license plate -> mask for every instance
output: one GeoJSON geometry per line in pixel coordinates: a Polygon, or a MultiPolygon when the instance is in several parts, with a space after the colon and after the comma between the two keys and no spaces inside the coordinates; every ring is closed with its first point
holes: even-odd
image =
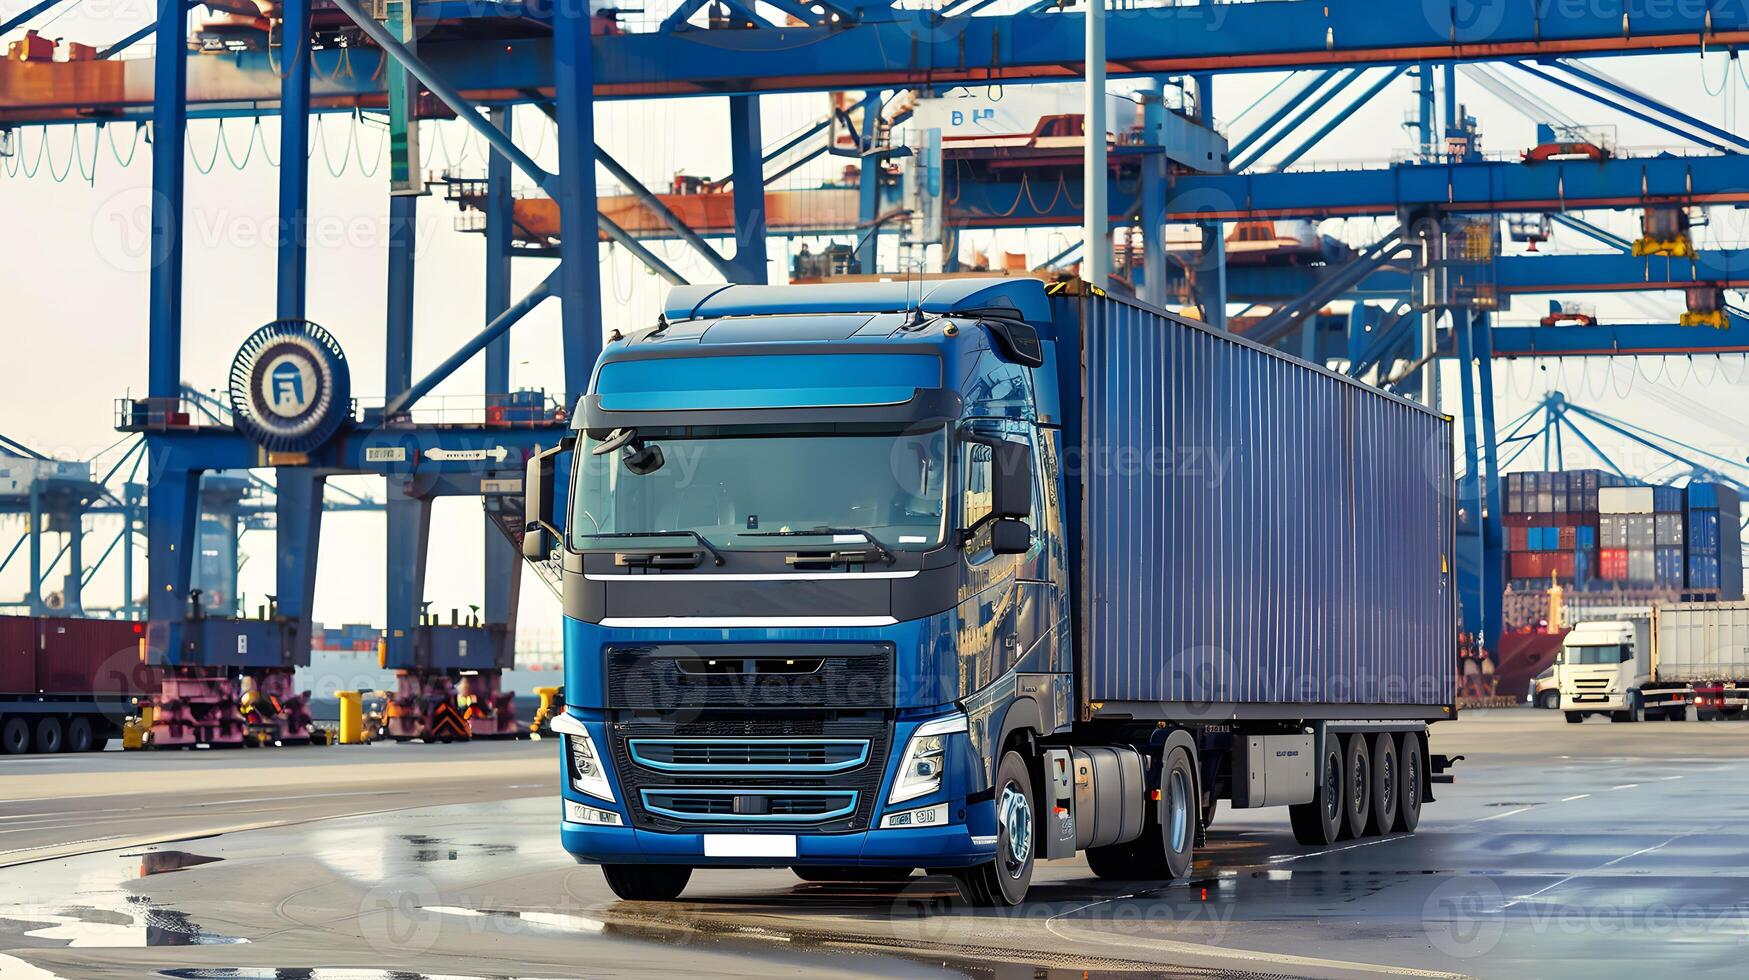
{"type": "Polygon", "coordinates": [[[797,853],[796,837],[792,835],[750,834],[704,834],[703,839],[704,854],[708,857],[741,858],[795,858],[797,853]]]}

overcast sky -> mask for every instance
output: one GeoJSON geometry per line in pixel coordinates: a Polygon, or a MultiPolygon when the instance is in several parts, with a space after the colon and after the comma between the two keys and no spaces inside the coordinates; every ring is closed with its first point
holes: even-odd
{"type": "MultiPolygon", "coordinates": [[[[147,313],[145,241],[151,150],[133,125],[27,128],[14,135],[15,156],[1,161],[0,330],[0,432],[52,456],[88,459],[115,443],[114,399],[145,388],[147,313]]],[[[277,118],[190,124],[183,377],[196,387],[218,389],[240,341],[274,315],[277,118]]],[[[312,164],[308,315],[337,336],[352,366],[354,392],[363,399],[382,395],[387,191],[382,130],[343,115],[322,116],[312,164]]],[[[1556,388],[1587,405],[1681,437],[1741,461],[1749,444],[1749,364],[1734,356],[1616,361],[1522,361],[1497,364],[1497,410],[1504,421],[1556,388]]],[[[597,139],[648,184],[660,188],[678,171],[717,177],[728,171],[727,102],[718,98],[606,103],[597,109],[597,139]]],[[[414,373],[433,367],[483,323],[483,236],[455,231],[456,209],[437,196],[420,201],[414,373]]],[[[327,623],[383,621],[382,517],[338,514],[327,517],[315,612],[327,623]]],[[[1604,70],[1734,132],[1749,84],[1737,62],[1692,54],[1596,61],[1604,70]]],[[[1299,164],[1377,165],[1409,155],[1413,140],[1401,125],[1413,107],[1413,79],[1405,75],[1336,130],[1299,164]]],[[[439,610],[480,602],[480,508],[477,500],[440,500],[433,521],[428,596],[439,610]]],[[[666,288],[621,249],[602,248],[603,302],[608,328],[632,328],[651,323],[666,288]]],[[[513,387],[560,388],[556,303],[547,303],[513,331],[513,387]]],[[[98,44],[126,35],[153,15],[144,0],[83,0],[43,33],[98,44]]],[[[1684,146],[1679,139],[1529,78],[1523,87],[1583,124],[1608,125],[1624,150],[1684,146]]],[[[1481,121],[1483,149],[1510,157],[1534,143],[1534,122],[1460,75],[1459,97],[1481,121]]],[[[1228,134],[1245,132],[1282,99],[1279,73],[1221,78],[1215,112],[1228,134]]],[[[483,177],[484,146],[458,123],[425,123],[427,168],[483,177]]],[[[1079,236],[1074,229],[965,234],[962,252],[1025,251],[1036,264],[1079,236]]],[[[1586,296],[1606,322],[1673,322],[1683,303],[1676,294],[1586,296]]],[[[826,94],[763,97],[764,136],[768,145],[825,113],[826,94]]],[[[531,577],[524,588],[523,641],[549,645],[556,634],[557,606],[531,577]]],[[[242,591],[252,602],[272,590],[272,533],[247,534],[242,591]]],[[[545,166],[557,169],[550,125],[532,109],[516,115],[519,142],[545,166]]],[[[1743,244],[1744,213],[1716,208],[1695,235],[1701,247],[1743,244]]],[[[1357,244],[1373,240],[1387,227],[1382,218],[1326,221],[1320,230],[1357,244]]],[[[459,405],[482,390],[478,358],[435,392],[459,405]]],[[[1634,472],[1650,472],[1663,461],[1604,433],[1598,441],[1634,472]]],[[[675,242],[651,246],[694,282],[712,279],[707,267],[675,242]]],[[[786,187],[810,187],[837,173],[844,161],[827,157],[785,179],[786,187]]],[[[516,294],[538,283],[551,263],[526,258],[516,262],[516,294]]],[[[1591,219],[1630,239],[1637,234],[1637,214],[1608,212],[1591,219]]],[[[1596,251],[1596,244],[1560,229],[1542,252],[1596,251]]],[[[1528,323],[1545,312],[1547,298],[1522,299],[1501,319],[1528,323]]],[[[0,595],[11,601],[27,589],[19,560],[0,575],[0,595]]],[[[95,602],[119,597],[119,575],[111,568],[92,588],[95,602]]],[[[787,266],[790,243],[771,241],[774,282],[787,266]]],[[[23,529],[16,519],[0,518],[0,555],[23,529]]],[[[93,521],[92,538],[106,544],[116,527],[93,521]]],[[[1569,466],[1590,463],[1569,444],[1569,466]]],[[[26,0],[0,0],[8,16],[26,0]]],[[[382,495],[367,478],[349,484],[382,495]]]]}

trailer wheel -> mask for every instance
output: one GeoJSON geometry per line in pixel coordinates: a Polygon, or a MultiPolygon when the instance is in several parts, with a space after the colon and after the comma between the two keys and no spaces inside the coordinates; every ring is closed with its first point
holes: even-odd
{"type": "Polygon", "coordinates": [[[969,905],[988,907],[1017,906],[1024,898],[1034,871],[1037,818],[1036,795],[1029,768],[1019,753],[1010,751],[1003,754],[997,770],[995,797],[998,827],[995,859],[985,864],[956,871],[954,875],[961,896],[969,905]]]}
{"type": "Polygon", "coordinates": [[[1399,805],[1401,774],[1395,736],[1385,731],[1373,737],[1371,768],[1373,779],[1371,794],[1371,818],[1367,821],[1366,834],[1371,835],[1391,834],[1395,827],[1399,805]]]}
{"type": "Polygon", "coordinates": [[[94,739],[92,725],[88,718],[81,716],[76,716],[70,719],[66,727],[66,752],[82,753],[91,751],[94,739]]]}
{"type": "Polygon", "coordinates": [[[1570,724],[1580,724],[1584,719],[1583,713],[1576,711],[1564,711],[1565,721],[1570,724]]]}
{"type": "Polygon", "coordinates": [[[1343,839],[1366,837],[1371,812],[1371,792],[1372,788],[1371,755],[1367,737],[1359,732],[1344,736],[1344,790],[1343,839]]]}
{"type": "Polygon", "coordinates": [[[0,727],[0,749],[7,754],[21,754],[29,751],[31,738],[30,725],[25,718],[16,716],[4,720],[0,727]]]}
{"type": "Polygon", "coordinates": [[[601,868],[607,884],[618,898],[628,901],[671,901],[681,894],[689,880],[692,868],[686,866],[664,865],[631,865],[603,864],[601,868]]]}
{"type": "Polygon", "coordinates": [[[1329,737],[1326,741],[1313,801],[1289,806],[1289,814],[1296,841],[1303,845],[1323,846],[1336,842],[1340,837],[1343,819],[1342,812],[1343,758],[1339,739],[1329,737]]]}
{"type": "Polygon", "coordinates": [[[1407,732],[1402,734],[1398,752],[1398,758],[1401,775],[1398,792],[1399,803],[1395,817],[1395,830],[1405,833],[1413,833],[1418,827],[1423,802],[1422,797],[1425,787],[1425,767],[1421,735],[1415,732],[1407,732]]]}
{"type": "Polygon", "coordinates": [[[39,719],[35,727],[34,738],[32,747],[35,752],[47,754],[59,753],[65,748],[64,730],[61,720],[56,716],[50,715],[39,719]]]}

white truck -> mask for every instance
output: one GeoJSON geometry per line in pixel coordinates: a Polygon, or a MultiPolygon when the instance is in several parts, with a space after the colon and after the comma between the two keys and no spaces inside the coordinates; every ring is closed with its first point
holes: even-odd
{"type": "Polygon", "coordinates": [[[1749,705],[1749,602],[1670,603],[1652,608],[1648,616],[1578,623],[1567,636],[1556,662],[1561,708],[1568,723],[1581,723],[1587,715],[1602,714],[1614,721],[1706,719],[1735,716],[1749,705]]]}

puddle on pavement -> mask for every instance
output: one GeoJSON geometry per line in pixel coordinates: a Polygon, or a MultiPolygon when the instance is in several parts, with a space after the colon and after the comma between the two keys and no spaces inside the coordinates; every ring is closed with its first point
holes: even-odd
{"type": "Polygon", "coordinates": [[[218,858],[176,850],[147,850],[126,853],[85,856],[66,862],[46,862],[7,869],[8,887],[0,897],[0,940],[15,939],[24,945],[82,948],[134,948],[234,944],[248,942],[242,938],[215,933],[199,925],[183,912],[155,904],[150,896],[129,890],[130,881],[216,862],[218,858]]]}

